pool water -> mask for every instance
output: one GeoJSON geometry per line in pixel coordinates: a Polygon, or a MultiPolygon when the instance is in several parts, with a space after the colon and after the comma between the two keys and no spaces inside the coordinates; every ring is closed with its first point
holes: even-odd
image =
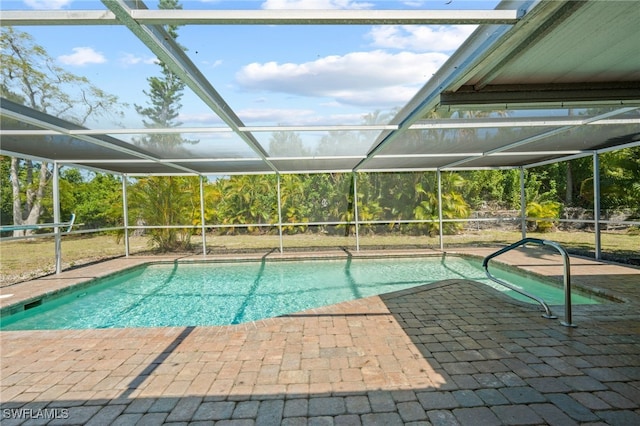
{"type": "MultiPolygon", "coordinates": [[[[101,280],[93,286],[2,319],[1,329],[5,330],[110,328],[131,327],[218,325],[236,324],[283,315],[313,308],[455,278],[469,279],[485,283],[519,300],[532,301],[515,292],[507,290],[487,279],[480,263],[469,259],[452,257],[365,259],[215,263],[182,263],[145,265],[101,280]]],[[[550,305],[565,303],[563,289],[513,273],[502,270],[493,264],[492,273],[502,279],[542,298],[550,305]]],[[[599,303],[594,299],[574,293],[571,300],[575,304],[599,303]]]]}

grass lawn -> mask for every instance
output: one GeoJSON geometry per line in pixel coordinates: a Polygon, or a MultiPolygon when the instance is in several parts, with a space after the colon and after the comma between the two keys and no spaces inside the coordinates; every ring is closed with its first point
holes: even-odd
{"type": "MultiPolygon", "coordinates": [[[[55,272],[54,242],[51,237],[29,241],[24,240],[8,241],[0,244],[0,286],[35,278],[55,272]]],[[[124,242],[117,242],[115,236],[82,234],[62,237],[63,269],[125,255],[124,242]]],[[[263,250],[280,249],[280,240],[278,235],[207,235],[207,251],[211,254],[263,250]]],[[[317,233],[283,235],[283,250],[318,249],[336,249],[345,248],[355,251],[356,241],[354,236],[329,235],[317,233]]],[[[503,246],[521,240],[520,232],[510,231],[484,230],[444,236],[444,247],[477,246],[503,246]]],[[[401,248],[439,248],[438,237],[397,235],[361,235],[359,243],[362,250],[401,248]]],[[[640,257],[640,235],[634,235],[624,232],[603,232],[601,242],[603,257],[620,261],[627,259],[640,257]]],[[[578,231],[573,232],[527,233],[528,237],[552,240],[562,245],[571,253],[593,256],[595,244],[593,233],[578,231]]],[[[150,247],[146,237],[129,237],[130,254],[149,254],[150,247]]],[[[200,253],[202,249],[200,236],[193,236],[192,241],[194,252],[200,253]]]]}
{"type": "MultiPolygon", "coordinates": [[[[41,238],[32,240],[17,240],[0,243],[0,286],[35,278],[55,272],[55,247],[53,238],[41,238]]],[[[64,269],[105,259],[125,255],[124,242],[116,242],[116,237],[112,235],[93,235],[85,234],[81,236],[63,236],[62,241],[62,260],[64,269]]],[[[130,251],[148,249],[147,239],[143,237],[130,238],[130,251]]]]}

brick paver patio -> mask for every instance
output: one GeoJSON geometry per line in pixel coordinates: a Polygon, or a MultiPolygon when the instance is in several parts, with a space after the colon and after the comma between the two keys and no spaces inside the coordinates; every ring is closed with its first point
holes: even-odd
{"type": "MultiPolygon", "coordinates": [[[[458,279],[238,326],[1,332],[2,426],[18,424],[145,425],[171,424],[270,425],[393,425],[397,424],[468,425],[583,424],[640,425],[640,270],[572,257],[573,284],[592,287],[625,302],[573,307],[575,328],[563,327],[558,320],[543,319],[537,307],[508,299],[482,284],[458,279]]],[[[142,260],[120,259],[9,288],[16,298],[27,288],[55,288],[142,260]]],[[[539,251],[519,250],[509,261],[535,272],[558,278],[562,270],[559,256],[539,251]]],[[[562,308],[556,308],[559,319],[563,318],[562,308]]]]}

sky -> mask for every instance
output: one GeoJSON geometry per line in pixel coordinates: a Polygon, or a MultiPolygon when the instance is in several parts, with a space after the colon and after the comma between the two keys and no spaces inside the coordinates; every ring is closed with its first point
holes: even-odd
{"type": "MultiPolygon", "coordinates": [[[[376,26],[364,25],[342,26],[288,26],[284,25],[236,26],[191,25],[178,28],[178,42],[188,48],[187,54],[247,126],[363,124],[365,115],[377,112],[385,113],[402,106],[417,92],[476,27],[472,26],[376,26]]],[[[135,111],[134,105],[146,106],[147,77],[160,75],[154,55],[123,26],[36,26],[17,28],[31,34],[61,66],[72,73],[85,76],[93,83],[128,105],[125,116],[119,124],[97,123],[93,126],[143,128],[142,119],[135,111]]],[[[449,9],[493,9],[498,1],[430,0],[385,1],[333,0],[280,0],[242,1],[189,0],[181,2],[184,9],[449,9]]],[[[47,0],[3,0],[0,8],[27,10],[73,10],[106,9],[100,1],[47,0]]],[[[185,127],[221,126],[222,122],[187,87],[183,96],[180,120],[185,127]]],[[[147,1],[149,9],[157,9],[157,2],[147,1]]]]}

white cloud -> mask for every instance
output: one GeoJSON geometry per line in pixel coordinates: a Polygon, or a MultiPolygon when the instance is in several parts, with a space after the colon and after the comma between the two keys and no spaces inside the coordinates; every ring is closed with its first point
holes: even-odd
{"type": "Polygon", "coordinates": [[[38,10],[53,10],[62,9],[70,4],[73,0],[24,0],[25,5],[31,8],[38,10]]]}
{"type": "Polygon", "coordinates": [[[139,64],[153,64],[158,63],[157,57],[145,57],[137,56],[133,54],[129,53],[122,53],[119,59],[120,63],[125,66],[131,66],[139,64]]]}
{"type": "Polygon", "coordinates": [[[219,59],[212,62],[210,61],[205,61],[201,62],[209,68],[214,69],[212,68],[216,68],[222,65],[223,64],[223,60],[219,59]]]}
{"type": "Polygon", "coordinates": [[[440,53],[412,53],[408,52],[392,53],[379,50],[370,52],[355,52],[340,56],[330,56],[310,62],[298,64],[292,63],[279,64],[275,62],[259,63],[252,63],[242,68],[236,75],[236,80],[239,85],[247,90],[279,92],[302,96],[331,98],[339,102],[354,105],[393,105],[408,100],[415,92],[418,86],[424,84],[447,59],[447,55],[440,53]]]}
{"type": "Polygon", "coordinates": [[[197,126],[215,126],[224,125],[220,117],[213,113],[180,113],[178,117],[178,121],[182,122],[186,126],[190,125],[197,126]]]}
{"type": "Polygon", "coordinates": [[[98,64],[107,62],[106,58],[100,53],[89,47],[77,47],[72,49],[74,53],[67,55],[62,55],[57,58],[62,63],[66,65],[80,66],[84,66],[90,64],[98,64]]]}
{"type": "Polygon", "coordinates": [[[364,2],[352,0],[265,0],[262,4],[262,9],[371,9],[374,5],[370,2],[364,2]]]}
{"type": "MultiPolygon", "coordinates": [[[[363,117],[364,113],[332,114],[324,114],[312,109],[299,109],[274,108],[270,109],[242,109],[237,111],[238,115],[245,124],[252,125],[258,125],[265,123],[272,125],[275,123],[279,125],[293,125],[298,126],[311,125],[327,125],[362,124],[363,117]]],[[[336,106],[334,109],[340,107],[336,106]]]]}
{"type": "Polygon", "coordinates": [[[373,41],[373,45],[380,48],[408,49],[414,51],[425,52],[429,51],[434,52],[452,52],[460,46],[477,27],[473,25],[443,26],[377,26],[372,29],[368,35],[373,41]]]}
{"type": "MultiPolygon", "coordinates": [[[[278,123],[282,124],[293,123],[308,123],[317,117],[317,112],[309,109],[266,108],[260,109],[247,108],[245,109],[239,109],[235,111],[238,116],[245,124],[258,123],[278,123]]],[[[185,126],[225,126],[224,122],[215,113],[181,113],[178,118],[185,126]]]]}

